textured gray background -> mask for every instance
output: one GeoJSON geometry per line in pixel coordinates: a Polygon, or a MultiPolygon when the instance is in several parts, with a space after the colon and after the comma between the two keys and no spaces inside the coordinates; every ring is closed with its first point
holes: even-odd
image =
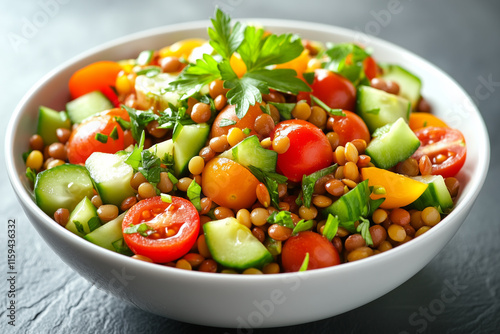
{"type": "MultiPolygon", "coordinates": [[[[10,1],[2,0],[0,4],[1,29],[0,50],[1,138],[4,138],[6,122],[15,106],[28,89],[47,72],[64,61],[92,47],[112,39],[145,29],[173,23],[205,19],[212,16],[215,5],[222,7],[234,17],[269,17],[319,22],[368,32],[406,48],[435,64],[455,78],[476,101],[487,124],[492,144],[492,157],[488,179],[469,217],[455,237],[432,262],[402,286],[373,302],[347,313],[325,320],[293,327],[252,331],[256,333],[350,332],[355,333],[419,333],[423,331],[437,333],[492,333],[500,328],[500,225],[496,208],[500,186],[498,176],[499,157],[498,140],[500,93],[500,67],[498,62],[500,51],[500,1],[436,0],[401,0],[401,12],[381,21],[378,14],[387,9],[389,1],[305,1],[301,2],[283,1],[218,0],[214,1],[78,1],[74,0],[10,1]],[[25,37],[24,43],[16,46],[8,39],[13,34],[25,37]],[[35,31],[26,31],[27,22],[38,22],[39,26],[35,31]],[[488,79],[496,84],[487,87],[482,83],[488,79]]],[[[47,246],[31,226],[15,199],[6,177],[2,142],[0,183],[2,198],[0,205],[2,225],[0,232],[0,333],[92,333],[183,332],[232,333],[237,331],[189,325],[152,315],[125,304],[95,288],[68,268],[47,246]],[[17,319],[15,328],[7,324],[6,224],[8,219],[17,219],[17,319]]]]}

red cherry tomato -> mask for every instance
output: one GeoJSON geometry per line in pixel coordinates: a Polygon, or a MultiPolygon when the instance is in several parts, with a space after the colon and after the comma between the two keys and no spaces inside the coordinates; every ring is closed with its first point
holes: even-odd
{"type": "Polygon", "coordinates": [[[328,267],[340,264],[340,258],[338,252],[331,242],[319,234],[311,231],[299,232],[296,236],[290,237],[284,244],[282,251],[282,265],[285,272],[294,272],[298,271],[302,264],[307,253],[309,253],[309,258],[307,270],[311,270],[328,267]]]}
{"type": "Polygon", "coordinates": [[[458,130],[446,127],[425,127],[414,132],[421,142],[421,145],[412,157],[418,160],[424,155],[428,156],[432,163],[432,174],[437,175],[441,175],[445,178],[455,176],[460,170],[465,163],[466,155],[466,147],[465,140],[462,133],[458,130]]]}
{"type": "Polygon", "coordinates": [[[368,57],[363,61],[363,65],[366,77],[370,80],[378,76],[378,66],[374,59],[370,56],[371,57],[368,57]]]}
{"type": "Polygon", "coordinates": [[[166,263],[177,259],[188,253],[196,241],[199,233],[200,223],[199,215],[196,209],[188,200],[177,197],[172,197],[172,203],[163,202],[160,196],[156,196],[139,202],[130,209],[125,216],[122,224],[123,236],[126,243],[131,250],[136,254],[146,256],[156,263],[166,263]],[[144,236],[139,233],[125,233],[125,230],[132,225],[137,225],[145,223],[151,230],[146,230],[152,233],[148,236],[144,236]]]}
{"type": "Polygon", "coordinates": [[[343,146],[347,143],[355,139],[361,139],[365,140],[367,144],[370,142],[371,138],[369,130],[364,122],[361,117],[354,113],[346,110],[343,110],[346,116],[331,116],[327,124],[331,124],[333,131],[338,134],[339,138],[339,145],[343,146]]]}
{"type": "Polygon", "coordinates": [[[306,121],[300,120],[287,120],[277,124],[271,134],[271,141],[276,137],[288,137],[290,141],[290,145],[287,151],[278,155],[277,164],[278,170],[290,180],[296,182],[302,181],[302,175],[307,175],[331,165],[333,160],[333,152],[328,140],[324,133],[316,126],[306,121]]]}
{"type": "Polygon", "coordinates": [[[114,153],[123,149],[130,144],[130,138],[126,138],[123,130],[115,118],[120,117],[127,121],[129,120],[128,114],[124,111],[120,109],[112,109],[91,118],[79,124],[72,132],[67,144],[67,154],[69,162],[73,164],[78,164],[85,163],[86,159],[94,152],[114,153]],[[103,143],[95,138],[98,133],[108,136],[106,143],[103,143]],[[109,136],[116,127],[116,140],[109,136]]]}
{"type": "Polygon", "coordinates": [[[325,69],[316,69],[313,83],[311,86],[312,92],[300,92],[297,97],[297,101],[304,100],[311,104],[310,93],[322,101],[331,108],[336,109],[342,109],[353,110],[355,109],[356,95],[356,90],[353,84],[347,79],[338,74],[337,74],[325,69]]]}

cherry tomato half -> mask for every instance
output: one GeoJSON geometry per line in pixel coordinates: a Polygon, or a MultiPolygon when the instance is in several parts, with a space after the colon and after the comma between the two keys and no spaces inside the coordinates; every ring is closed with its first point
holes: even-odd
{"type": "Polygon", "coordinates": [[[117,116],[129,121],[129,115],[121,109],[112,109],[91,118],[79,124],[72,132],[67,144],[67,154],[69,162],[73,164],[85,163],[86,159],[94,152],[114,153],[124,149],[131,142],[130,138],[125,138],[124,132],[119,124],[116,120],[117,116]],[[95,139],[98,133],[108,136],[105,143],[95,139]],[[116,130],[116,140],[109,135],[116,130]]]}
{"type": "Polygon", "coordinates": [[[445,127],[425,127],[414,132],[421,142],[421,145],[412,157],[418,160],[424,155],[428,156],[432,163],[432,174],[437,175],[441,175],[445,178],[455,176],[460,170],[465,163],[466,155],[466,146],[464,136],[459,130],[445,127]]]}
{"type": "Polygon", "coordinates": [[[311,86],[312,92],[300,92],[297,97],[297,101],[304,100],[311,104],[310,93],[322,101],[331,108],[338,109],[355,110],[356,94],[356,90],[353,84],[347,79],[338,74],[337,74],[325,69],[316,69],[313,83],[311,86]]]}
{"type": "Polygon", "coordinates": [[[329,126],[331,126],[333,131],[338,134],[339,138],[339,145],[343,146],[347,143],[355,139],[361,139],[365,140],[368,145],[371,139],[370,133],[364,121],[356,114],[346,110],[342,110],[346,116],[331,116],[328,121],[329,126]]]}
{"type": "Polygon", "coordinates": [[[238,210],[242,208],[250,207],[256,200],[256,188],[259,182],[255,176],[247,169],[238,163],[229,159],[216,157],[207,162],[202,174],[202,185],[203,193],[212,200],[219,205],[233,209],[238,210]]]}
{"type": "Polygon", "coordinates": [[[281,122],[276,125],[271,135],[271,141],[276,137],[288,137],[290,141],[290,145],[287,151],[278,155],[277,164],[277,169],[291,181],[298,182],[302,180],[303,175],[308,175],[323,168],[330,166],[333,160],[333,152],[330,144],[325,134],[316,126],[306,121],[294,119],[281,122]]]}
{"type": "Polygon", "coordinates": [[[124,240],[128,246],[134,253],[148,257],[155,263],[166,263],[177,259],[188,253],[196,241],[199,233],[200,223],[199,215],[196,209],[188,200],[177,197],[172,197],[172,203],[163,202],[160,196],[157,196],[140,201],[129,210],[125,216],[122,225],[123,232],[132,225],[138,225],[144,223],[152,230],[146,230],[152,233],[150,236],[144,236],[139,233],[123,233],[124,240]]]}
{"type": "Polygon", "coordinates": [[[285,272],[294,272],[298,271],[302,264],[307,253],[309,253],[309,260],[307,270],[311,270],[328,267],[340,264],[340,258],[338,252],[331,242],[319,234],[311,231],[299,232],[296,236],[290,237],[284,244],[282,250],[282,265],[285,272]]]}

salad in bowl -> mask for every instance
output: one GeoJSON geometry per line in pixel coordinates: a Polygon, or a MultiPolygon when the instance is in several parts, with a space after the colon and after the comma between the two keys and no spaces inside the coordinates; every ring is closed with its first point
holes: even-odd
{"type": "Polygon", "coordinates": [[[264,27],[232,21],[224,12],[217,10],[206,35],[206,21],[168,27],[126,37],[87,53],[53,71],[22,100],[9,127],[6,144],[10,179],[23,207],[37,230],[66,263],[95,285],[147,311],[183,321],[215,326],[248,327],[291,325],[321,319],[353,309],[392,290],[422,268],[449,241],[467,215],[481,187],[487,168],[487,137],[475,133],[484,125],[475,107],[470,110],[468,123],[449,117],[448,110],[461,107],[467,96],[450,78],[417,56],[375,38],[365,45],[356,43],[353,31],[317,24],[262,20],[264,27]],[[263,304],[272,306],[272,312],[262,311],[263,304]]]}

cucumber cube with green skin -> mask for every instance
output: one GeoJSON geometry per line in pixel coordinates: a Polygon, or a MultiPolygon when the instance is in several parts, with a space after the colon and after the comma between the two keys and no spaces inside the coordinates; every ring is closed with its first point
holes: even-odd
{"type": "Polygon", "coordinates": [[[220,157],[228,158],[246,167],[251,165],[260,169],[266,172],[275,172],[277,160],[277,152],[263,148],[257,136],[253,135],[253,136],[248,137],[230,149],[220,154],[220,157]]]}
{"type": "Polygon", "coordinates": [[[430,206],[435,207],[441,213],[449,213],[451,210],[454,204],[450,194],[446,186],[444,179],[441,175],[427,175],[423,176],[416,176],[411,178],[420,182],[428,184],[427,188],[421,196],[414,202],[409,206],[418,210],[422,210],[430,206]]]}
{"type": "Polygon", "coordinates": [[[407,70],[402,67],[398,65],[390,64],[380,64],[383,71],[382,78],[386,80],[390,80],[396,82],[399,86],[399,95],[407,99],[411,102],[412,109],[415,110],[421,95],[420,91],[422,86],[420,78],[419,78],[407,70]]]}
{"type": "Polygon", "coordinates": [[[373,134],[374,138],[369,144],[366,149],[366,154],[371,157],[371,161],[376,166],[383,169],[388,169],[394,166],[398,163],[407,159],[417,150],[420,145],[420,141],[403,118],[399,118],[396,122],[384,126],[376,130],[373,134]]]}
{"type": "Polygon", "coordinates": [[[266,247],[253,235],[250,229],[239,223],[236,218],[231,217],[220,220],[211,221],[203,225],[203,228],[207,245],[214,260],[221,265],[231,268],[242,270],[249,268],[261,268],[266,264],[272,261],[273,257],[266,247]]]}
{"type": "Polygon", "coordinates": [[[410,101],[402,97],[368,86],[358,86],[356,112],[364,121],[372,134],[376,129],[396,121],[397,119],[402,118],[407,122],[409,121],[409,117],[411,110],[411,105],[410,101]]]}
{"type": "Polygon", "coordinates": [[[98,217],[97,210],[88,197],[84,197],[83,199],[75,208],[71,213],[67,225],[66,223],[66,228],[72,232],[82,237],[102,225],[98,217]]]}
{"type": "Polygon", "coordinates": [[[166,155],[173,155],[173,148],[174,144],[172,139],[168,139],[168,140],[158,143],[154,145],[149,148],[149,151],[154,154],[160,159],[164,159],[166,155]]]}
{"type": "Polygon", "coordinates": [[[174,134],[173,148],[174,164],[174,172],[175,176],[180,177],[188,173],[188,166],[190,159],[198,154],[200,150],[204,147],[210,132],[210,126],[204,122],[200,124],[184,125],[178,130],[178,134],[174,134]]]}
{"type": "Polygon", "coordinates": [[[66,108],[68,115],[70,119],[73,123],[80,123],[84,120],[101,112],[107,110],[111,109],[114,107],[107,97],[99,91],[93,91],[77,98],[71,101],[66,104],[66,108]]]}
{"type": "Polygon", "coordinates": [[[37,133],[42,137],[45,147],[51,144],[59,141],[57,137],[56,130],[59,128],[71,129],[71,123],[66,112],[60,112],[44,106],[40,106],[37,127],[37,133]]]}
{"type": "Polygon", "coordinates": [[[135,191],[130,184],[130,181],[134,173],[133,168],[125,162],[128,156],[123,154],[113,154],[98,152],[93,152],[86,161],[85,166],[88,170],[90,175],[96,186],[98,192],[104,204],[113,204],[119,207],[124,199],[135,195],[135,191]]]}
{"type": "Polygon", "coordinates": [[[94,189],[92,180],[87,170],[84,166],[68,164],[64,164],[46,170],[37,174],[34,187],[35,200],[37,205],[49,216],[53,218],[54,212],[60,208],[68,209],[71,212],[84,197],[91,198],[94,194],[93,189],[94,189]]]}
{"type": "Polygon", "coordinates": [[[99,246],[107,249],[113,251],[117,251],[113,245],[113,244],[123,238],[122,227],[123,218],[126,216],[126,211],[113,220],[105,224],[84,236],[85,239],[99,246]]]}

